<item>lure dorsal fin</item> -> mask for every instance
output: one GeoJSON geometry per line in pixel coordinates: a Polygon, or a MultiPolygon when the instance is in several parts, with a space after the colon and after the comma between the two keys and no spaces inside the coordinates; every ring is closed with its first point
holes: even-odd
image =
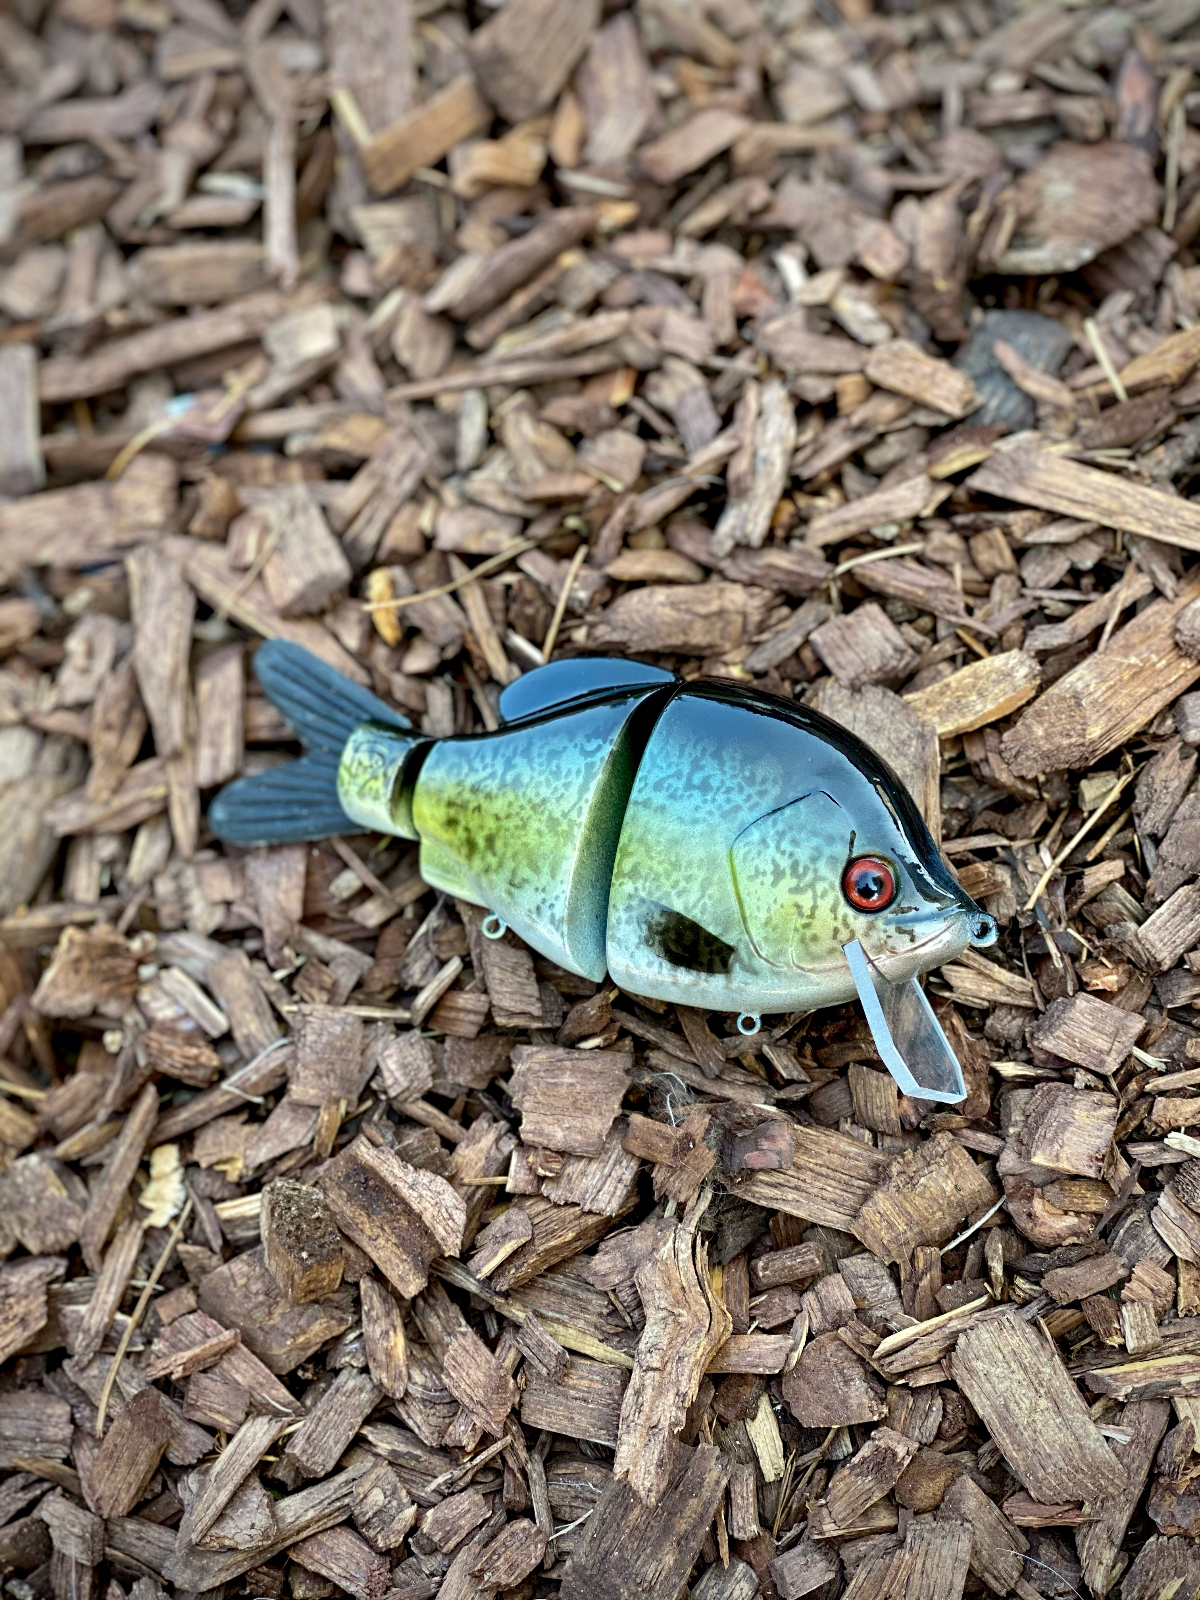
{"type": "Polygon", "coordinates": [[[410,727],[408,720],[393,708],[306,649],[290,641],[277,638],[262,643],[254,657],[254,670],[268,698],[283,712],[306,748],[340,755],[350,733],[363,722],[377,722],[404,730],[410,727]]]}
{"type": "Polygon", "coordinates": [[[498,708],[501,721],[506,724],[524,720],[532,716],[606,690],[668,684],[676,681],[674,675],[660,668],[618,658],[593,656],[559,660],[533,669],[505,688],[499,697],[498,708]]]}

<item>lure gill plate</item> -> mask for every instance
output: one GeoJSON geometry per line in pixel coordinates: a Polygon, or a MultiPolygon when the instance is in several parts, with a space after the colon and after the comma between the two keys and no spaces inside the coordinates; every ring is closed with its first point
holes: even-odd
{"type": "Polygon", "coordinates": [[[431,886],[488,909],[493,937],[509,926],[533,948],[570,971],[654,999],[737,1014],[742,1031],[754,1032],[763,1014],[810,1010],[860,997],[879,1055],[905,1092],[928,1100],[957,1101],[965,1094],[961,1070],[919,984],[920,974],[996,937],[995,924],[954,881],[906,789],[877,755],[839,725],[802,705],[727,681],[682,682],[661,669],[606,657],[555,662],[527,674],[501,693],[497,731],[442,739],[424,737],[393,709],[301,648],[277,639],[260,647],[254,664],[263,687],[307,746],[303,758],[231,784],[214,800],[208,816],[215,833],[231,843],[266,846],[367,829],[419,841],[421,875],[431,886]]]}

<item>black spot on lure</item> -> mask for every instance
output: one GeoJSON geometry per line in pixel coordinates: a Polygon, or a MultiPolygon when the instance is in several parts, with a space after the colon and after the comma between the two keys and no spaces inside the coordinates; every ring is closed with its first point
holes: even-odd
{"type": "Polygon", "coordinates": [[[302,759],[233,783],[214,800],[208,818],[218,837],[244,846],[313,840],[359,828],[420,841],[421,875],[430,885],[490,910],[493,934],[509,926],[533,948],[570,971],[659,1000],[736,1013],[743,1032],[756,1032],[762,1014],[815,1009],[859,996],[882,1059],[907,1094],[952,1103],[965,1095],[961,1069],[919,985],[920,974],[996,937],[995,923],[957,886],[906,789],[878,756],[841,726],[798,704],[726,681],[683,683],[661,669],[610,658],[568,659],[531,671],[501,693],[495,732],[434,740],[421,736],[393,709],[295,644],[271,640],[255,656],[259,680],[308,748],[302,759]]]}

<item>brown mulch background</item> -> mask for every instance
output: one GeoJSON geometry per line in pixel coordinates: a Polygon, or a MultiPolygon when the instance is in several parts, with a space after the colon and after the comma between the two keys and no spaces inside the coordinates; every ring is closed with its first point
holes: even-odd
{"type": "Polygon", "coordinates": [[[157,1593],[431,1600],[722,1600],[1200,1594],[1200,1024],[1200,504],[1200,2],[916,4],[894,0],[2,0],[0,42],[0,1581],[13,1600],[151,1600],[157,1593]],[[306,645],[439,736],[494,728],[499,689],[548,658],[599,650],[800,697],[858,731],[894,763],[1001,938],[929,978],[970,1090],[953,1109],[909,1101],[881,1070],[858,1006],[768,1020],[762,1035],[570,976],[421,882],[415,845],[372,836],[246,853],[215,843],[204,810],[219,786],[296,750],[252,672],[256,643],[278,635],[306,645]]]}

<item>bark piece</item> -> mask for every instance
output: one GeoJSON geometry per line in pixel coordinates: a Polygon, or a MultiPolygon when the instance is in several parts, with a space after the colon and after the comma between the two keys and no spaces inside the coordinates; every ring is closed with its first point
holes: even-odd
{"type": "Polygon", "coordinates": [[[536,1370],[527,1368],[520,1406],[522,1420],[526,1425],[612,1447],[617,1445],[622,1404],[629,1381],[629,1374],[620,1368],[572,1354],[561,1377],[551,1378],[536,1370]]]}
{"type": "Polygon", "coordinates": [[[87,1568],[98,1566],[104,1555],[104,1526],[102,1520],[89,1510],[68,1499],[60,1490],[44,1498],[36,1513],[48,1526],[53,1546],[58,1553],[87,1568]]]}
{"type": "Polygon", "coordinates": [[[394,1399],[401,1398],[406,1391],[408,1382],[407,1349],[405,1330],[400,1308],[390,1291],[371,1277],[363,1277],[359,1283],[364,1346],[371,1376],[378,1387],[394,1399]]]}
{"type": "MultiPolygon", "coordinates": [[[[173,462],[161,457],[144,456],[133,462],[116,484],[83,484],[31,495],[0,508],[0,577],[9,584],[22,566],[56,564],[72,567],[88,565],[104,552],[114,553],[161,534],[173,514],[178,473],[173,462]]],[[[41,381],[44,389],[48,370],[58,365],[55,361],[42,362],[41,381]]],[[[88,364],[74,359],[70,365],[77,372],[88,364]]]]}
{"type": "MultiPolygon", "coordinates": [[[[1133,735],[1200,677],[1200,663],[1185,655],[1175,643],[1173,631],[1177,614],[1198,595],[1196,585],[1183,586],[1174,600],[1156,600],[1113,635],[1104,653],[1090,655],[1038,697],[1001,741],[1001,754],[1018,777],[1033,777],[1040,771],[1064,767],[1087,768],[1133,735]]],[[[1110,514],[1098,512],[1101,521],[1112,522],[1110,514]]]]}
{"type": "Polygon", "coordinates": [[[681,124],[642,146],[638,154],[638,163],[643,173],[656,183],[666,185],[674,182],[699,168],[727,149],[752,126],[749,120],[739,113],[723,107],[705,107],[694,113],[681,124]]]}
{"type": "Polygon", "coordinates": [[[480,94],[472,74],[463,73],[433,95],[421,105],[408,110],[373,134],[359,152],[366,178],[377,195],[387,195],[406,184],[418,168],[435,166],[455,145],[484,131],[491,121],[490,108],[480,94]]]}
{"type": "Polygon", "coordinates": [[[0,1363],[23,1348],[45,1325],[49,1317],[48,1286],[64,1274],[66,1265],[63,1257],[31,1256],[12,1263],[0,1265],[0,1363]]]}
{"type": "Polygon", "coordinates": [[[730,1334],[732,1323],[723,1303],[711,1290],[706,1249],[695,1237],[704,1206],[696,1202],[686,1223],[680,1223],[639,1271],[635,1280],[646,1315],[646,1326],[638,1346],[634,1370],[622,1406],[613,1475],[627,1481],[642,1500],[652,1502],[667,1489],[675,1440],[711,1359],[730,1334]]]}
{"type": "MultiPolygon", "coordinates": [[[[244,950],[230,950],[214,960],[208,970],[206,983],[229,1019],[229,1027],[239,1053],[251,1063],[282,1035],[244,950]]],[[[232,1091],[216,1090],[211,1103],[220,1108],[210,1113],[215,1116],[242,1103],[241,1096],[232,1091]]],[[[279,1052],[270,1070],[279,1077],[270,1088],[277,1088],[290,1065],[290,1057],[279,1052]]],[[[160,1137],[171,1137],[200,1125],[189,1121],[186,1127],[173,1125],[170,1133],[157,1132],[160,1137]]],[[[235,1087],[246,1093],[268,1093],[268,1088],[238,1083],[235,1087]]],[[[190,1109],[194,1113],[197,1108],[194,1100],[190,1109]]]]}
{"type": "Polygon", "coordinates": [[[448,1183],[434,1174],[411,1167],[385,1147],[377,1148],[359,1138],[324,1169],[320,1183],[338,1226],[374,1261],[402,1295],[412,1296],[426,1286],[430,1264],[441,1255],[459,1255],[466,1219],[465,1204],[448,1183]]]}
{"type": "Polygon", "coordinates": [[[998,653],[970,664],[930,687],[905,695],[905,700],[924,720],[932,724],[940,737],[949,737],[976,730],[1009,715],[1036,695],[1040,681],[1040,668],[1035,658],[1020,649],[998,653]]]}
{"type": "Polygon", "coordinates": [[[516,1047],[512,1053],[513,1070],[508,1094],[522,1112],[522,1138],[526,1144],[584,1156],[599,1155],[628,1086],[629,1054],[614,1050],[573,1050],[534,1045],[516,1047]]]}
{"type": "Polygon", "coordinates": [[[1181,1596],[1193,1592],[1200,1581],[1200,1553],[1194,1539],[1181,1537],[1164,1538],[1153,1534],[1138,1551],[1124,1577],[1120,1592],[1121,1600],[1160,1600],[1164,1596],[1181,1596]]]}
{"type": "Polygon", "coordinates": [[[334,1585],[361,1600],[378,1600],[390,1589],[391,1565],[351,1529],[342,1526],[327,1529],[293,1544],[289,1553],[292,1560],[330,1580],[334,1585]]]}
{"type": "Polygon", "coordinates": [[[194,1540],[201,1548],[215,1550],[240,1549],[257,1549],[269,1540],[277,1530],[273,1500],[256,1475],[252,1474],[244,1479],[207,1533],[194,1540]]]}
{"type": "Polygon", "coordinates": [[[504,1432],[505,1422],[518,1397],[518,1390],[509,1372],[472,1329],[460,1329],[449,1342],[443,1358],[443,1383],[479,1426],[498,1437],[504,1432]]]}
{"type": "Polygon", "coordinates": [[[1059,1171],[1097,1179],[1101,1177],[1113,1138],[1118,1112],[1117,1103],[1111,1096],[1068,1088],[1065,1084],[1045,1083],[1037,1086],[1027,1106],[1024,1120],[1012,1139],[1013,1148],[1020,1160],[1059,1171]]]}
{"type": "Polygon", "coordinates": [[[750,461],[748,480],[735,494],[732,489],[714,533],[712,548],[714,556],[726,556],[738,545],[758,550],[765,541],[776,507],[789,479],[791,459],[797,438],[795,408],[782,382],[773,380],[763,385],[747,450],[750,461]]]}
{"type": "Polygon", "coordinates": [[[286,1373],[308,1358],[326,1340],[344,1332],[350,1323],[349,1294],[345,1287],[323,1302],[293,1305],[284,1297],[265,1265],[261,1248],[239,1254],[204,1277],[197,1290],[202,1310],[227,1326],[238,1328],[248,1349],[273,1373],[286,1373]]]}
{"type": "Polygon", "coordinates": [[[844,1600],[960,1600],[967,1579],[972,1548],[972,1530],[967,1523],[948,1519],[937,1520],[931,1516],[917,1516],[909,1524],[903,1547],[889,1555],[869,1556],[860,1563],[844,1593],[844,1600]]]}
{"type": "Polygon", "coordinates": [[[600,16],[597,0],[511,0],[502,12],[497,13],[472,35],[469,48],[481,86],[489,101],[508,122],[515,124],[537,113],[553,102],[586,50],[600,16]]]}
{"type": "Polygon", "coordinates": [[[1068,517],[1080,517],[1191,550],[1200,549],[1200,513],[1187,500],[1148,485],[1141,485],[1028,444],[1009,451],[999,451],[970,477],[971,488],[1068,517]]]}
{"type": "Polygon", "coordinates": [[[1094,1594],[1104,1596],[1114,1587],[1123,1563],[1118,1559],[1127,1530],[1133,1517],[1170,1418],[1170,1408],[1164,1400],[1147,1400],[1130,1403],[1123,1409],[1117,1425],[1131,1436],[1127,1442],[1113,1441],[1113,1452],[1128,1476],[1123,1487],[1086,1507],[1099,1517],[1076,1530],[1076,1542],[1085,1581],[1094,1594]]]}
{"type": "Polygon", "coordinates": [[[565,250],[577,244],[596,227],[599,217],[593,206],[563,207],[548,213],[525,234],[503,245],[484,260],[469,280],[442,309],[459,321],[468,321],[489,311],[531,279],[565,250]]]}
{"type": "Polygon", "coordinates": [[[146,1388],[133,1397],[113,1420],[104,1438],[92,1468],[93,1502],[99,1515],[108,1518],[127,1515],[141,1497],[170,1441],[173,1424],[163,1396],[155,1388],[146,1388]]]}
{"type": "Polygon", "coordinates": [[[886,1176],[889,1164],[879,1152],[843,1135],[818,1127],[796,1127],[793,1131],[794,1155],[790,1171],[757,1171],[739,1183],[735,1192],[743,1199],[761,1207],[848,1232],[863,1205],[886,1176]]]}
{"type": "MultiPolygon", "coordinates": [[[[613,1226],[610,1215],[589,1213],[575,1204],[555,1204],[537,1195],[516,1202],[527,1215],[533,1226],[533,1235],[530,1241],[505,1260],[492,1274],[492,1286],[500,1293],[521,1286],[553,1266],[572,1257],[604,1236],[613,1226]]],[[[617,1214],[621,1215],[632,1206],[634,1197],[630,1193],[617,1214]]]]}
{"type": "Polygon", "coordinates": [[[143,1239],[145,1225],[141,1218],[132,1217],[119,1228],[105,1255],[103,1266],[91,1298],[85,1309],[76,1334],[73,1357],[82,1364],[87,1364],[98,1352],[119,1308],[136,1266],[143,1239]]]}
{"type": "Polygon", "coordinates": [[[964,1473],[951,1485],[936,1512],[938,1518],[968,1523],[972,1536],[970,1571],[995,1594],[1004,1596],[1016,1587],[1025,1570],[1023,1555],[1028,1548],[1028,1540],[968,1474],[964,1473]]]}
{"type": "Polygon", "coordinates": [[[312,1186],[280,1178],[263,1189],[260,1226],[266,1267],[287,1299],[294,1303],[322,1300],[335,1291],[341,1282],[344,1263],[344,1246],[323,1196],[312,1186]]]}
{"type": "Polygon", "coordinates": [[[8,1571],[29,1572],[46,1567],[51,1557],[52,1546],[46,1525],[36,1513],[13,1521],[0,1530],[0,1559],[8,1571]]]}
{"type": "Polygon", "coordinates": [[[106,925],[92,929],[65,927],[53,956],[45,970],[32,997],[32,1005],[45,1016],[63,1018],[85,1017],[107,1003],[131,1001],[136,991],[138,959],[130,944],[111,927],[106,925]]]}
{"type": "Polygon", "coordinates": [[[1151,914],[1136,932],[1139,946],[1152,970],[1160,972],[1168,971],[1182,956],[1200,941],[1200,884],[1190,883],[1179,889],[1151,914]]]}
{"type": "Polygon", "coordinates": [[[100,1271],[102,1252],[121,1208],[127,1198],[129,1186],[143,1156],[158,1114],[159,1096],[153,1085],[147,1085],[137,1099],[112,1147],[99,1182],[93,1192],[90,1205],[80,1233],[80,1243],[84,1258],[93,1271],[100,1271]]]}
{"type": "Polygon", "coordinates": [[[6,1250],[11,1250],[14,1239],[33,1255],[49,1255],[53,1252],[66,1250],[78,1240],[86,1220],[85,1213],[69,1192],[57,1164],[38,1154],[31,1154],[15,1160],[0,1176],[0,1206],[4,1221],[6,1250]]]}
{"type": "Polygon", "coordinates": [[[769,1564],[769,1570],[775,1586],[783,1600],[801,1600],[805,1597],[823,1589],[840,1575],[836,1551],[827,1545],[805,1538],[801,1542],[773,1559],[769,1564]]]}
{"type": "Polygon", "coordinates": [[[434,1084],[434,1057],[429,1043],[417,1029],[401,1033],[389,1033],[375,1043],[374,1055],[383,1089],[388,1098],[403,1102],[422,1097],[434,1084]]]}
{"type": "Polygon", "coordinates": [[[915,474],[878,489],[833,510],[821,512],[812,518],[806,531],[806,542],[811,546],[821,549],[877,528],[886,528],[895,523],[931,515],[947,494],[947,484],[936,482],[923,474],[915,474]]]}
{"type": "Polygon", "coordinates": [[[978,405],[980,398],[970,377],[940,357],[930,356],[908,341],[899,339],[874,347],[868,355],[864,367],[865,376],[873,383],[954,418],[961,418],[978,405]]]}
{"type": "Polygon", "coordinates": [[[1012,1315],[976,1325],[961,1335],[952,1360],[953,1375],[1022,1483],[1043,1503],[1072,1502],[1087,1496],[1119,1492],[1127,1475],[1091,1419],[1075,1387],[1042,1336],[1012,1315]]]}
{"type": "Polygon", "coordinates": [[[751,641],[760,631],[773,601],[768,591],[716,578],[699,585],[652,585],[629,591],[615,600],[589,627],[589,645],[623,648],[632,653],[650,650],[667,650],[689,655],[706,656],[732,650],[751,641]]]}
{"type": "Polygon", "coordinates": [[[918,1149],[897,1158],[886,1181],[865,1202],[857,1216],[853,1230],[870,1251],[885,1261],[896,1262],[906,1257],[916,1245],[942,1244],[966,1216],[987,1210],[999,1197],[984,1171],[950,1133],[940,1133],[918,1149]]]}
{"type": "Polygon", "coordinates": [[[535,1026],[541,1021],[541,1005],[532,956],[528,950],[502,941],[481,941],[483,948],[478,959],[491,1004],[493,1018],[499,1026],[535,1026]]]}
{"type": "Polygon", "coordinates": [[[834,1332],[819,1336],[806,1345],[797,1363],[783,1378],[783,1396],[791,1411],[802,1426],[816,1428],[838,1427],[878,1420],[887,1414],[883,1388],[871,1375],[865,1363],[834,1332]]]}
{"type": "Polygon", "coordinates": [[[70,1408],[63,1399],[34,1389],[0,1395],[0,1457],[5,1467],[12,1467],[19,1459],[38,1458],[45,1461],[63,1461],[71,1454],[72,1424],[70,1408]]]}
{"type": "Polygon", "coordinates": [[[1054,999],[1027,1034],[1031,1042],[1095,1073],[1109,1076],[1123,1064],[1144,1026],[1143,1019],[1086,993],[1054,999]]]}
{"type": "MultiPolygon", "coordinates": [[[[186,1514],[174,1552],[170,1553],[160,1572],[167,1581],[199,1593],[226,1583],[250,1569],[270,1561],[275,1555],[307,1537],[344,1520],[352,1508],[355,1483],[367,1468],[363,1462],[327,1480],[275,1502],[276,1530],[274,1538],[255,1549],[205,1553],[193,1546],[187,1536],[189,1518],[186,1514]]],[[[111,1543],[113,1528],[110,1522],[108,1532],[111,1543]]]]}
{"type": "Polygon", "coordinates": [[[812,632],[809,642],[841,686],[852,691],[867,685],[908,677],[916,664],[917,656],[890,618],[876,602],[868,601],[858,606],[851,612],[832,617],[812,632]]]}
{"type": "Polygon", "coordinates": [[[1066,1305],[1112,1287],[1129,1275],[1129,1269],[1124,1260],[1113,1251],[1105,1251],[1073,1266],[1052,1269],[1044,1274],[1042,1281],[1044,1287],[1058,1305],[1066,1305]]]}
{"type": "Polygon", "coordinates": [[[351,1105],[356,1103],[372,1071],[373,1063],[367,1051],[367,1040],[363,1021],[343,1008],[334,1006],[316,1006],[304,1012],[297,1023],[296,1060],[290,1076],[289,1096],[300,1105],[322,1106],[328,1099],[344,1099],[351,1105]]]}
{"type": "Polygon", "coordinates": [[[619,12],[595,32],[575,79],[587,132],[583,158],[590,167],[618,166],[627,161],[658,110],[652,71],[634,17],[619,12]]]}
{"type": "Polygon", "coordinates": [[[837,1470],[830,1481],[823,1503],[824,1509],[835,1525],[846,1530],[854,1527],[862,1513],[890,1491],[919,1447],[917,1442],[885,1426],[877,1429],[849,1463],[837,1470]]]}
{"type": "Polygon", "coordinates": [[[1040,161],[1018,180],[1016,202],[1019,220],[1015,235],[996,263],[998,271],[1015,274],[1073,272],[1155,219],[1157,191],[1146,151],[1132,144],[1105,141],[1094,144],[1059,143],[1051,147],[1040,161]]]}
{"type": "Polygon", "coordinates": [[[416,1509],[392,1467],[380,1460],[355,1484],[353,1518],[360,1532],[373,1549],[382,1553],[399,1547],[415,1521],[416,1509]]]}
{"type": "Polygon", "coordinates": [[[476,1277],[487,1278],[505,1259],[532,1239],[533,1229],[527,1215],[510,1207],[494,1222],[485,1227],[476,1238],[474,1252],[469,1261],[469,1268],[476,1277]]]}
{"type": "Polygon", "coordinates": [[[666,1490],[653,1505],[639,1499],[630,1484],[614,1478],[589,1519],[582,1537],[568,1558],[561,1582],[561,1600],[594,1600],[601,1595],[616,1600],[659,1600],[662,1595],[677,1593],[691,1569],[705,1531],[709,1527],[728,1480],[730,1463],[713,1446],[701,1445],[694,1449],[679,1447],[666,1490]]]}
{"type": "Polygon", "coordinates": [[[307,616],[325,610],[332,600],[349,585],[353,573],[342,547],[335,538],[316,499],[305,486],[297,484],[282,491],[258,513],[263,527],[264,550],[269,551],[262,570],[265,587],[279,615],[286,618],[307,616]]]}
{"type": "Polygon", "coordinates": [[[770,1288],[780,1284],[801,1282],[826,1271],[825,1251],[818,1241],[804,1243],[757,1257],[751,1264],[751,1279],[756,1289],[770,1288]]]}
{"type": "Polygon", "coordinates": [[[10,343],[0,353],[0,442],[0,492],[12,496],[26,495],[41,489],[45,481],[45,467],[40,444],[37,349],[31,344],[10,343]]]}
{"type": "Polygon", "coordinates": [[[489,1596],[500,1590],[508,1590],[517,1586],[532,1573],[544,1556],[548,1541],[547,1533],[526,1517],[508,1523],[485,1548],[472,1569],[480,1591],[489,1596]]]}
{"type": "Polygon", "coordinates": [[[350,92],[368,128],[374,132],[404,113],[411,103],[416,79],[412,33],[413,19],[407,0],[396,4],[367,0],[330,0],[325,9],[325,37],[333,82],[350,92]]]}
{"type": "Polygon", "coordinates": [[[486,1521],[489,1515],[488,1501],[476,1489],[469,1489],[457,1494],[453,1494],[426,1512],[422,1519],[421,1533],[443,1552],[448,1553],[456,1549],[473,1530],[486,1521]]]}
{"type": "Polygon", "coordinates": [[[300,1477],[323,1477],[332,1470],[381,1396],[369,1374],[347,1367],[338,1372],[332,1384],[319,1396],[297,1431],[288,1438],[284,1459],[300,1477]]]}
{"type": "Polygon", "coordinates": [[[210,1469],[202,1487],[191,1506],[191,1537],[198,1542],[216,1523],[229,1503],[262,1457],[278,1439],[289,1424],[289,1416],[251,1416],[244,1421],[210,1469]]]}

